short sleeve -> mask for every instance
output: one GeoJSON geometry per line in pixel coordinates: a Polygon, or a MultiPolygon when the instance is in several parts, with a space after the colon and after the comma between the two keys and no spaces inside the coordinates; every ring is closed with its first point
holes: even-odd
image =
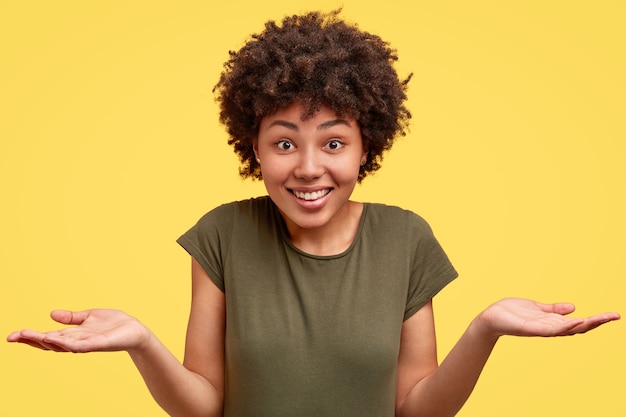
{"type": "Polygon", "coordinates": [[[224,275],[224,261],[228,253],[234,215],[231,205],[223,205],[207,213],[189,230],[177,239],[177,243],[181,245],[202,267],[211,279],[220,290],[225,291],[224,275]]]}
{"type": "Polygon", "coordinates": [[[441,246],[426,221],[412,212],[411,226],[411,267],[404,320],[408,319],[431,299],[449,283],[459,275],[441,246]]]}

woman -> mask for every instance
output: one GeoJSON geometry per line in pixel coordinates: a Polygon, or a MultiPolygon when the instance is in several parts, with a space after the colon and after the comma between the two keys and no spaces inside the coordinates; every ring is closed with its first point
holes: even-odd
{"type": "Polygon", "coordinates": [[[263,180],[269,196],[227,204],[210,211],[178,241],[192,256],[192,300],[183,365],[137,319],[115,310],[55,311],[51,316],[58,322],[77,326],[46,333],[24,330],[9,335],[8,340],[57,351],[128,351],[157,402],[172,416],[292,416],[296,415],[385,416],[453,416],[470,394],[495,343],[502,335],[555,336],[582,333],[620,317],[612,312],[583,319],[564,317],[575,308],[565,303],[547,305],[521,299],[506,299],[495,303],[478,315],[440,366],[437,361],[432,299],[457,274],[423,218],[401,208],[349,200],[355,185],[380,167],[383,152],[390,149],[396,136],[403,135],[411,115],[404,105],[407,80],[400,80],[394,70],[395,52],[381,39],[343,22],[333,13],[286,17],[280,25],[269,21],[264,30],[231,56],[216,88],[221,109],[220,118],[241,161],[240,175],[263,180]]]}

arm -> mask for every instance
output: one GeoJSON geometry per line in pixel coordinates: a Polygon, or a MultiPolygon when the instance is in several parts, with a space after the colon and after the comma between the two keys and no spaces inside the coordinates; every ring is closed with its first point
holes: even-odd
{"type": "Polygon", "coordinates": [[[160,406],[172,416],[221,416],[223,407],[224,371],[225,296],[223,292],[217,288],[196,260],[192,258],[192,298],[190,318],[188,323],[184,362],[182,367],[177,359],[151,334],[153,340],[142,349],[133,349],[128,351],[132,359],[142,375],[151,393],[160,406]]]}
{"type": "Polygon", "coordinates": [[[399,360],[396,416],[410,416],[454,416],[460,409],[471,393],[486,362],[499,337],[505,335],[530,336],[561,336],[582,333],[593,329],[604,323],[620,318],[617,313],[606,313],[584,319],[563,317],[574,310],[573,305],[564,303],[547,305],[528,300],[516,299],[506,299],[492,305],[476,317],[440,366],[437,366],[435,337],[432,305],[430,302],[403,324],[399,360]]]}
{"type": "Polygon", "coordinates": [[[146,327],[137,320],[120,311],[99,309],[80,312],[53,311],[51,315],[54,320],[61,323],[76,326],[56,331],[44,333],[29,330],[15,332],[8,336],[7,341],[24,343],[41,349],[68,352],[127,351],[140,372],[155,400],[172,416],[222,416],[224,360],[224,335],[225,315],[224,294],[215,286],[201,267],[193,259],[192,270],[192,304],[188,328],[184,367],[146,327]]]}

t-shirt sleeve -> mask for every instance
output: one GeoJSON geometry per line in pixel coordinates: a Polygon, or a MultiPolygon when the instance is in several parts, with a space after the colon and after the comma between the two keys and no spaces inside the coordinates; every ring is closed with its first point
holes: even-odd
{"type": "Polygon", "coordinates": [[[412,212],[413,217],[411,231],[412,238],[411,245],[412,254],[411,263],[411,270],[404,320],[409,318],[430,300],[449,283],[459,275],[441,246],[435,237],[432,230],[425,220],[412,212]]]}
{"type": "Polygon", "coordinates": [[[225,291],[224,273],[224,261],[228,253],[229,244],[233,221],[233,212],[228,205],[223,205],[207,213],[190,229],[177,239],[177,243],[181,245],[202,267],[211,279],[220,290],[225,291]]]}

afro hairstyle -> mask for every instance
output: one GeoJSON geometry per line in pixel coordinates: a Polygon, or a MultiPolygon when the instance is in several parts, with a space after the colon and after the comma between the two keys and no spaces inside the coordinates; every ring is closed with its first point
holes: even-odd
{"type": "Polygon", "coordinates": [[[241,162],[239,173],[244,178],[262,179],[260,167],[255,158],[253,146],[262,119],[298,101],[305,107],[304,119],[311,117],[324,105],[341,116],[354,118],[359,124],[365,148],[368,152],[367,162],[360,169],[358,181],[379,169],[384,152],[389,150],[397,137],[405,135],[411,115],[405,105],[407,84],[412,75],[401,81],[392,65],[398,58],[395,50],[379,37],[359,29],[356,25],[347,23],[338,17],[341,9],[327,13],[315,12],[284,17],[281,24],[269,20],[260,34],[253,34],[241,49],[229,52],[230,57],[214,90],[220,109],[220,122],[225,125],[229,138],[228,143],[232,145],[241,162]]]}

